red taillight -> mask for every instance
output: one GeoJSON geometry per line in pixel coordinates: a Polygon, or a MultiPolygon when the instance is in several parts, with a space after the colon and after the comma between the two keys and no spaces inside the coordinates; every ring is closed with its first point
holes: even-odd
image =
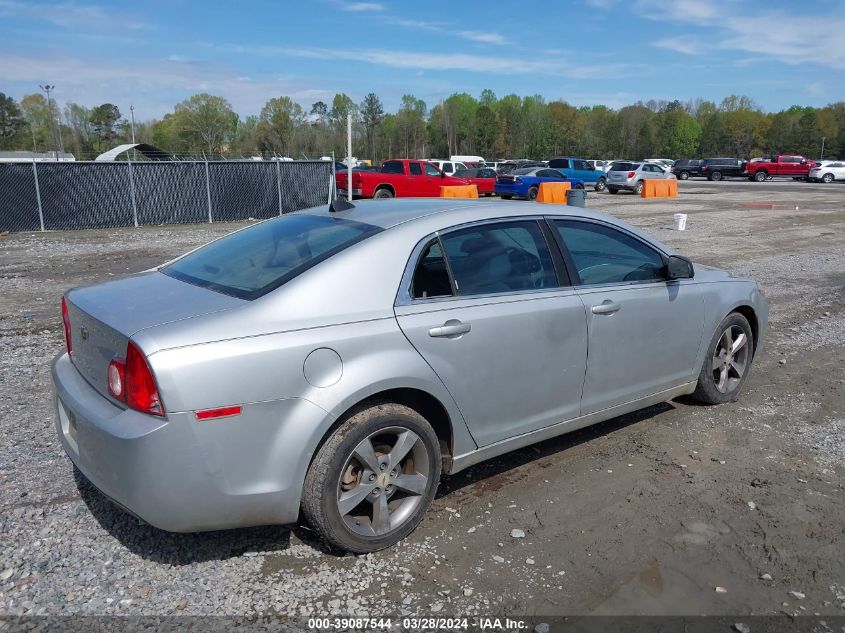
{"type": "Polygon", "coordinates": [[[163,416],[164,411],[153,375],[146,358],[135,344],[131,340],[128,344],[125,363],[123,386],[124,400],[129,407],[150,415],[163,416]]]}
{"type": "Polygon", "coordinates": [[[633,178],[635,176],[636,172],[634,171],[629,171],[627,177],[629,179],[633,178]]]}
{"type": "Polygon", "coordinates": [[[702,167],[701,165],[701,171],[706,171],[708,170],[708,166],[707,165],[703,165],[702,167]]]}
{"type": "Polygon", "coordinates": [[[72,351],[71,329],[70,320],[65,297],[63,295],[61,302],[61,311],[65,335],[67,352],[70,355],[72,351]]]}
{"type": "Polygon", "coordinates": [[[352,175],[352,181],[353,185],[360,185],[363,181],[363,177],[361,173],[359,172],[353,172],[352,175]]]}

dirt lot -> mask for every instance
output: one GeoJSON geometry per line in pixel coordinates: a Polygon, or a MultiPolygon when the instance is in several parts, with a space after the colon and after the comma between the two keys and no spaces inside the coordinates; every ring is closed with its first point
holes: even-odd
{"type": "Polygon", "coordinates": [[[139,523],[75,478],[53,432],[49,361],[64,346],[57,300],[66,288],[148,268],[237,226],[225,224],[14,235],[0,238],[0,435],[0,614],[251,614],[257,612],[326,615],[331,613],[398,614],[804,614],[845,615],[845,186],[796,183],[713,183],[684,181],[678,200],[654,201],[627,195],[590,194],[588,204],[623,217],[696,260],[756,278],[770,302],[771,330],[739,401],[711,409],[680,399],[487,462],[442,482],[438,499],[419,529],[405,543],[389,551],[361,557],[325,554],[305,528],[263,528],[194,535],[171,535],[139,523]],[[689,213],[687,232],[671,231],[673,212],[689,213]],[[512,538],[514,528],[525,531],[525,538],[512,538]]]}

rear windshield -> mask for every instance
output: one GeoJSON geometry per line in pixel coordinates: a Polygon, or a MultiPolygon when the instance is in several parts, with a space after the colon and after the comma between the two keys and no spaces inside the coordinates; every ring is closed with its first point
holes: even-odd
{"type": "Polygon", "coordinates": [[[631,171],[635,170],[639,167],[639,163],[623,162],[615,162],[611,164],[609,171],[631,171]]]}
{"type": "Polygon", "coordinates": [[[185,282],[236,297],[249,300],[257,298],[280,286],[320,262],[354,244],[382,230],[378,227],[335,217],[290,214],[249,227],[204,246],[161,269],[163,273],[185,282]]]}
{"type": "Polygon", "coordinates": [[[532,174],[537,168],[532,167],[528,168],[513,169],[510,173],[514,175],[527,175],[532,174]]]}

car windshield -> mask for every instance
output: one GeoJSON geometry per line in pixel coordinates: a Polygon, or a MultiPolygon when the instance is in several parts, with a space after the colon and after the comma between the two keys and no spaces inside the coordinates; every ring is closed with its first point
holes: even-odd
{"type": "Polygon", "coordinates": [[[319,216],[304,214],[290,214],[249,227],[213,242],[177,260],[161,269],[164,274],[188,283],[247,300],[255,299],[282,285],[316,264],[354,244],[382,230],[378,227],[335,217],[319,216]]]}
{"type": "Polygon", "coordinates": [[[610,168],[610,171],[631,171],[637,169],[639,165],[635,163],[627,162],[613,162],[610,168]]]}

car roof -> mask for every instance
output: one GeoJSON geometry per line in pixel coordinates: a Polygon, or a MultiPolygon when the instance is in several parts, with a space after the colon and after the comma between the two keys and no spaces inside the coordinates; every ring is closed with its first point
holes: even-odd
{"type": "Polygon", "coordinates": [[[314,215],[333,216],[369,224],[388,229],[436,218],[439,224],[446,225],[501,218],[520,217],[555,216],[580,217],[611,222],[643,235],[648,241],[662,246],[653,236],[647,235],[610,214],[588,208],[565,205],[541,205],[517,201],[471,199],[411,198],[397,198],[385,200],[360,200],[354,202],[355,208],[346,211],[330,212],[328,204],[296,212],[314,215]]]}

